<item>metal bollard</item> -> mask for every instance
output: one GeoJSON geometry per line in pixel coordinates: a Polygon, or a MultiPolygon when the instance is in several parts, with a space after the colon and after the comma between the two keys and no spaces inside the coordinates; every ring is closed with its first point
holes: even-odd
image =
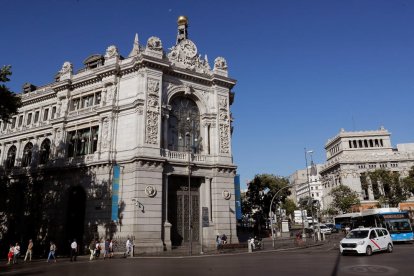
{"type": "Polygon", "coordinates": [[[325,240],[325,233],[322,233],[322,240],[325,240]]]}
{"type": "Polygon", "coordinates": [[[251,253],[252,253],[252,245],[249,239],[248,244],[248,252],[251,253]]]}

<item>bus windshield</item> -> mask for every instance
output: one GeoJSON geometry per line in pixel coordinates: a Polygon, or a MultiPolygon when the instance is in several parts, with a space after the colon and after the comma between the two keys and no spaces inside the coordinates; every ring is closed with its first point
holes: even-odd
{"type": "Polygon", "coordinates": [[[388,227],[387,227],[391,233],[402,232],[411,232],[412,230],[410,225],[407,219],[392,219],[387,221],[388,227]]]}

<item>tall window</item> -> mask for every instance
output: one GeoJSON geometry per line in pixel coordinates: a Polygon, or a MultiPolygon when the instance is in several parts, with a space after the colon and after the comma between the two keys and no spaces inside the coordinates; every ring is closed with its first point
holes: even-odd
{"type": "Polygon", "coordinates": [[[98,132],[99,126],[95,126],[93,127],[87,128],[69,132],[68,135],[68,157],[73,157],[85,155],[94,153],[97,149],[98,136],[98,132]]]}
{"type": "Polygon", "coordinates": [[[80,97],[72,99],[70,106],[70,111],[74,111],[80,109],[87,108],[95,105],[99,105],[101,100],[101,92],[95,92],[97,93],[90,94],[80,97]]]}
{"type": "Polygon", "coordinates": [[[48,108],[44,110],[43,119],[43,121],[47,121],[48,119],[49,113],[49,109],[48,108]]]}
{"type": "Polygon", "coordinates": [[[32,159],[32,155],[33,145],[30,141],[29,143],[27,143],[25,147],[23,152],[22,163],[22,167],[26,167],[30,166],[32,159]]]}
{"type": "Polygon", "coordinates": [[[52,109],[51,119],[54,119],[56,115],[56,106],[53,106],[52,109]]]}
{"type": "Polygon", "coordinates": [[[26,124],[27,126],[31,124],[32,118],[32,113],[29,113],[27,117],[27,118],[26,124]]]}
{"type": "Polygon", "coordinates": [[[19,117],[18,126],[21,127],[23,123],[23,115],[20,115],[19,117]]]}
{"type": "Polygon", "coordinates": [[[190,147],[195,154],[201,151],[200,120],[199,109],[194,101],[185,97],[177,97],[171,101],[172,110],[169,117],[168,130],[168,149],[176,151],[187,151],[190,147]]]}
{"type": "Polygon", "coordinates": [[[50,149],[51,143],[49,139],[45,139],[42,143],[40,149],[40,164],[46,164],[48,162],[50,154],[50,149]]]}
{"type": "Polygon", "coordinates": [[[41,112],[37,111],[35,113],[34,119],[34,123],[37,123],[39,120],[39,113],[41,112]]]}
{"type": "Polygon", "coordinates": [[[11,128],[14,129],[16,125],[16,117],[13,117],[12,119],[11,128]]]}
{"type": "Polygon", "coordinates": [[[17,149],[15,145],[11,146],[9,150],[7,155],[6,164],[5,164],[7,169],[10,169],[14,167],[16,158],[16,153],[17,149]]]}

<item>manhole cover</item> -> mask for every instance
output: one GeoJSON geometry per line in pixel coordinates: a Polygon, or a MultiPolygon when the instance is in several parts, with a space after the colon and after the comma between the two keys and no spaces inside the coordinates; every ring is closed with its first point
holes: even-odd
{"type": "Polygon", "coordinates": [[[349,274],[358,275],[370,275],[375,273],[375,275],[396,275],[398,274],[398,270],[392,267],[376,265],[358,265],[354,266],[347,266],[342,268],[341,271],[349,274]]]}

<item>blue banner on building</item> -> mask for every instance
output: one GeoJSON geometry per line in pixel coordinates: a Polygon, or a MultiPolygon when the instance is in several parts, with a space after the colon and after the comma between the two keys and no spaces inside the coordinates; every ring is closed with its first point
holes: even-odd
{"type": "Polygon", "coordinates": [[[112,215],[111,217],[112,221],[117,222],[118,220],[118,212],[119,192],[119,186],[120,170],[120,166],[116,165],[113,168],[113,172],[112,191],[112,215]]]}
{"type": "Polygon", "coordinates": [[[240,181],[240,175],[236,175],[234,178],[235,192],[235,203],[236,215],[236,219],[238,220],[242,219],[241,200],[240,181]]]}

